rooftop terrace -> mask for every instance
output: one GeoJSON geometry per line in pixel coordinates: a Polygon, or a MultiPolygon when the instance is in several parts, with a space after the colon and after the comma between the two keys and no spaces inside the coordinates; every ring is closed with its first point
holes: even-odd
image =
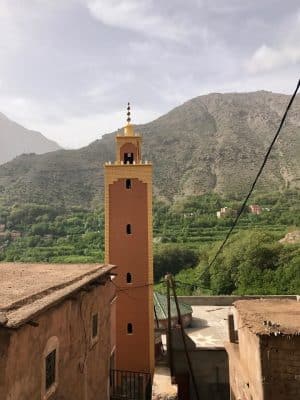
{"type": "Polygon", "coordinates": [[[11,263],[0,263],[0,326],[3,325],[7,327],[17,327],[51,305],[58,302],[80,288],[108,273],[114,268],[114,266],[98,264],[33,264],[11,263]]]}
{"type": "Polygon", "coordinates": [[[224,344],[228,339],[227,317],[231,307],[227,306],[202,306],[192,305],[193,313],[193,319],[191,327],[185,329],[186,333],[195,344],[196,348],[224,348],[224,344]]]}
{"type": "Polygon", "coordinates": [[[260,299],[258,300],[241,300],[234,303],[241,319],[242,326],[248,327],[252,332],[258,335],[300,335],[300,302],[295,300],[283,299],[260,299]]]}

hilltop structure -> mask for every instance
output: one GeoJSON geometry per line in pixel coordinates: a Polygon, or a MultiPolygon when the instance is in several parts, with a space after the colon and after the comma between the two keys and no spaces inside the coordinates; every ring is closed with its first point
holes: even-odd
{"type": "Polygon", "coordinates": [[[105,164],[105,260],[118,266],[115,282],[118,294],[116,305],[116,350],[112,364],[116,370],[149,373],[152,377],[154,370],[154,324],[153,301],[153,270],[152,247],[152,165],[146,161],[142,162],[141,151],[141,136],[135,133],[130,119],[130,106],[128,102],[127,123],[122,134],[116,136],[116,162],[105,164]]]}

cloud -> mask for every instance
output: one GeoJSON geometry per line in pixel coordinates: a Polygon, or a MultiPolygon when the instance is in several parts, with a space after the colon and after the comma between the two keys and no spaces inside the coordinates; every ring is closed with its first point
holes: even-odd
{"type": "MultiPolygon", "coordinates": [[[[29,129],[35,130],[40,132],[48,138],[54,140],[62,146],[66,148],[79,148],[97,139],[101,138],[102,134],[113,132],[126,124],[126,106],[116,111],[107,112],[89,113],[85,115],[65,115],[63,111],[58,107],[54,107],[49,104],[46,106],[25,98],[8,98],[0,97],[0,109],[7,117],[29,129]]],[[[132,123],[139,124],[147,122],[159,117],[160,113],[152,109],[140,108],[135,105],[132,109],[132,123]]]]}
{"type": "Polygon", "coordinates": [[[155,10],[152,0],[87,0],[87,4],[91,14],[105,25],[112,27],[124,29],[135,32],[141,33],[146,36],[151,37],[171,40],[179,42],[184,42],[190,36],[192,29],[185,24],[185,22],[175,15],[171,16],[165,16],[161,13],[162,9],[155,10]]]}
{"type": "Polygon", "coordinates": [[[191,98],[208,92],[239,91],[265,89],[288,93],[293,87],[293,76],[299,73],[299,31],[300,23],[299,0],[292,0],[284,3],[279,0],[253,0],[245,4],[239,0],[191,0],[184,3],[180,0],[49,0],[0,0],[0,110],[12,119],[31,129],[39,130],[47,136],[68,147],[83,145],[104,133],[115,130],[124,122],[124,103],[132,102],[135,123],[146,122],[191,98]]]}
{"type": "Polygon", "coordinates": [[[255,74],[261,72],[271,71],[277,69],[287,66],[297,64],[300,60],[300,47],[293,46],[289,46],[278,48],[273,48],[263,45],[258,48],[250,59],[246,64],[246,68],[250,73],[255,74]]]}
{"type": "Polygon", "coordinates": [[[300,31],[300,10],[298,7],[294,13],[290,13],[287,18],[283,16],[276,30],[268,41],[270,44],[267,45],[266,42],[257,47],[253,54],[248,58],[245,64],[246,70],[251,74],[256,74],[279,70],[285,68],[289,68],[295,66],[300,63],[300,47],[299,43],[300,31]]]}
{"type": "MultiPolygon", "coordinates": [[[[62,120],[54,124],[41,123],[35,126],[48,137],[54,140],[66,148],[72,143],[72,148],[79,148],[95,140],[100,138],[103,134],[112,132],[122,127],[122,122],[125,126],[126,118],[125,107],[124,110],[116,111],[108,113],[103,113],[91,114],[79,117],[74,116],[62,120]]],[[[135,107],[133,111],[133,123],[137,124],[152,120],[160,116],[157,111],[142,109],[135,107]]]]}

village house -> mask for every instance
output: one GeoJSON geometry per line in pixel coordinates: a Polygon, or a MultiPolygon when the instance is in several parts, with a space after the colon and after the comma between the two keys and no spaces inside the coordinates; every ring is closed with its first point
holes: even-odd
{"type": "Polygon", "coordinates": [[[262,211],[262,207],[260,205],[256,204],[250,204],[248,208],[249,212],[256,215],[260,215],[262,211]]]}
{"type": "Polygon", "coordinates": [[[223,207],[219,210],[221,211],[217,211],[217,218],[221,218],[232,217],[236,216],[237,212],[231,208],[227,207],[223,207]]]}
{"type": "Polygon", "coordinates": [[[69,264],[65,265],[55,264],[24,264],[0,263],[0,400],[35,400],[39,399],[80,400],[109,399],[109,379],[110,363],[115,347],[115,288],[111,279],[114,269],[112,265],[69,264]]]}
{"type": "Polygon", "coordinates": [[[299,398],[300,388],[300,302],[294,300],[272,299],[261,299],[259,300],[241,300],[234,303],[235,307],[234,318],[231,314],[229,328],[230,343],[226,345],[229,361],[230,382],[231,400],[289,400],[299,398]]]}

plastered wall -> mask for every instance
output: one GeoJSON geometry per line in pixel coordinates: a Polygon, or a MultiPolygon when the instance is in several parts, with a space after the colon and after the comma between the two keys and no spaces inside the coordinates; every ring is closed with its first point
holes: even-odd
{"type": "Polygon", "coordinates": [[[58,384],[55,393],[51,396],[51,400],[81,400],[108,399],[109,371],[109,362],[111,350],[110,337],[110,303],[113,291],[110,282],[104,286],[98,286],[87,292],[81,292],[69,300],[65,300],[59,305],[50,309],[33,321],[39,325],[35,327],[27,324],[18,329],[9,331],[4,329],[0,330],[0,400],[39,400],[44,398],[44,384],[43,367],[45,362],[43,353],[49,339],[54,337],[58,339],[59,346],[58,353],[58,384]],[[92,316],[98,312],[99,318],[99,333],[97,340],[92,340],[92,316]]]}

